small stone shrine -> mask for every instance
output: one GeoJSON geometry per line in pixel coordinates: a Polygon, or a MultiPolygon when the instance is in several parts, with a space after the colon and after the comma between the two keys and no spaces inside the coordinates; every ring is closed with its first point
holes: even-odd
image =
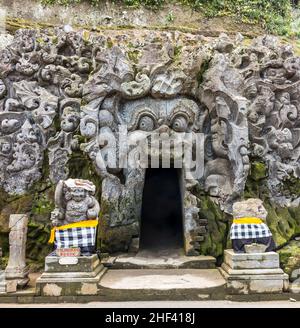
{"type": "Polygon", "coordinates": [[[44,296],[90,295],[98,294],[98,282],[105,271],[103,266],[100,262],[97,254],[93,254],[95,250],[96,234],[100,207],[94,196],[96,188],[92,183],[86,180],[78,179],[67,179],[69,180],[59,182],[56,188],[55,197],[55,201],[56,207],[51,216],[53,227],[50,242],[55,242],[56,249],[45,260],[45,271],[37,281],[37,292],[44,296]]]}
{"type": "MultiPolygon", "coordinates": [[[[253,243],[244,244],[243,252],[236,252],[231,249],[224,251],[224,261],[220,270],[222,274],[227,281],[228,292],[232,294],[246,294],[269,293],[279,293],[286,289],[288,284],[288,275],[284,273],[280,266],[278,253],[272,251],[266,252],[268,246],[254,241],[261,238],[253,238],[253,243]]],[[[234,218],[260,219],[263,223],[266,220],[267,212],[259,199],[248,199],[248,200],[235,203],[233,207],[234,218]]]]}

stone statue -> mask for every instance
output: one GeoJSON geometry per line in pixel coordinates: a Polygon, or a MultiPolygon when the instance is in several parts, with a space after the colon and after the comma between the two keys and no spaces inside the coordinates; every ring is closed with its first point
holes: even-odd
{"type": "Polygon", "coordinates": [[[13,292],[17,290],[17,287],[25,287],[29,281],[28,276],[28,269],[26,266],[26,246],[27,234],[28,216],[25,214],[10,214],[9,225],[10,230],[9,237],[9,257],[8,264],[5,270],[5,275],[7,282],[7,292],[13,292]]]}
{"type": "Polygon", "coordinates": [[[276,247],[271,232],[265,223],[267,215],[267,212],[263,205],[263,202],[259,199],[250,198],[250,199],[243,201],[233,203],[233,217],[234,217],[230,232],[230,237],[234,251],[238,253],[249,252],[253,252],[258,253],[266,251],[267,252],[273,251],[276,247]]]}
{"type": "MultiPolygon", "coordinates": [[[[96,189],[95,185],[88,180],[78,179],[70,179],[63,181],[62,179],[57,185],[55,193],[55,202],[56,206],[51,215],[52,224],[55,228],[58,235],[56,235],[56,246],[59,248],[64,248],[75,247],[76,243],[80,246],[82,254],[85,254],[93,252],[95,244],[96,228],[92,232],[94,239],[88,242],[89,246],[84,246],[84,242],[73,240],[73,237],[60,243],[57,239],[60,229],[59,227],[67,227],[72,230],[72,224],[73,224],[91,221],[91,223],[97,221],[98,219],[100,208],[98,201],[94,197],[96,189]]],[[[79,225],[74,227],[76,227],[84,229],[86,227],[91,229],[96,227],[97,223],[90,227],[88,223],[84,226],[79,225]]],[[[77,238],[81,239],[84,237],[79,237],[77,238]]]]}
{"type": "MultiPolygon", "coordinates": [[[[224,34],[212,41],[195,37],[192,43],[181,40],[183,45],[169,33],[151,33],[135,40],[137,56],[132,56],[126,43],[118,35],[110,48],[107,36],[90,33],[87,39],[85,33],[56,28],[52,30],[17,30],[11,44],[0,52],[0,185],[8,194],[21,194],[27,192],[34,183],[40,180],[44,161],[48,158],[50,171],[49,178],[55,184],[69,177],[68,162],[73,150],[89,157],[101,182],[101,195],[103,224],[101,233],[110,252],[129,250],[133,239],[138,241],[143,186],[145,177],[145,169],[129,169],[121,167],[118,161],[114,167],[103,166],[108,155],[119,150],[118,137],[118,126],[125,126],[130,140],[137,139],[141,132],[160,131],[169,135],[192,133],[202,133],[205,139],[204,163],[200,165],[203,173],[199,179],[184,179],[185,198],[194,200],[185,204],[200,204],[198,196],[202,193],[210,197],[225,213],[232,214],[232,206],[243,194],[250,169],[252,158],[263,163],[267,168],[266,183],[270,200],[282,206],[300,203],[299,194],[286,189],[286,183],[300,178],[299,162],[300,156],[300,92],[300,61],[286,45],[280,45],[276,38],[265,36],[254,39],[252,44],[244,45],[224,34]],[[108,134],[118,140],[113,147],[100,142],[103,134],[108,134]]],[[[65,211],[70,211],[62,204],[52,217],[59,226],[86,217],[84,211],[90,208],[87,202],[82,208],[83,212],[76,217],[65,215],[65,211]]],[[[192,211],[194,231],[204,231],[198,222],[197,211],[201,205],[187,205],[183,211],[189,218],[192,211]]],[[[194,244],[199,248],[198,239],[205,240],[204,235],[195,234],[194,244]]]]}

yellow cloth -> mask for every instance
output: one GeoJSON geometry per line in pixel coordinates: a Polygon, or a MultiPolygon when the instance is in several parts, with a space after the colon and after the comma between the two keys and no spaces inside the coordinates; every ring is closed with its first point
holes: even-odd
{"type": "Polygon", "coordinates": [[[242,218],[235,218],[233,221],[233,223],[238,224],[259,224],[263,223],[262,219],[253,217],[244,217],[242,218]]]}
{"type": "Polygon", "coordinates": [[[87,221],[82,221],[74,223],[61,226],[52,228],[49,241],[47,242],[52,243],[54,243],[55,237],[55,231],[58,230],[64,230],[74,228],[94,227],[96,227],[98,224],[98,220],[85,220],[87,221]]]}

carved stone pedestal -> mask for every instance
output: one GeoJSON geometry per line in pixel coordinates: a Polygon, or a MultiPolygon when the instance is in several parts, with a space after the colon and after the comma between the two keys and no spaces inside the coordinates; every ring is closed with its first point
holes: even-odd
{"type": "Polygon", "coordinates": [[[7,286],[7,292],[16,292],[18,287],[23,288],[27,285],[29,281],[28,274],[28,268],[26,265],[26,255],[25,257],[26,248],[27,232],[28,216],[25,214],[10,214],[9,225],[10,230],[9,237],[9,244],[10,244],[8,265],[5,270],[5,275],[7,286]]]}
{"type": "Polygon", "coordinates": [[[232,250],[224,250],[224,262],[220,270],[227,282],[228,293],[233,294],[246,294],[269,293],[280,293],[287,288],[288,282],[288,277],[279,266],[279,256],[276,252],[260,253],[236,253],[232,250]]]}
{"type": "Polygon", "coordinates": [[[37,281],[37,293],[43,296],[65,296],[88,295],[96,295],[98,292],[98,284],[102,276],[106,270],[100,262],[97,255],[73,257],[60,257],[51,254],[45,258],[45,271],[37,281]]]}

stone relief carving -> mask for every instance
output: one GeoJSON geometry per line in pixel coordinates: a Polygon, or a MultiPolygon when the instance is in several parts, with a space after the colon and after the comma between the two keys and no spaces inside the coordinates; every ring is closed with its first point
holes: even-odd
{"type": "MultiPolygon", "coordinates": [[[[98,138],[104,133],[117,137],[119,124],[125,125],[130,138],[134,139],[139,131],[158,130],[171,134],[177,130],[204,133],[204,173],[198,180],[186,179],[187,216],[197,218],[197,196],[195,190],[206,192],[228,213],[232,213],[232,203],[242,195],[250,168],[249,159],[256,158],[268,164],[268,185],[271,198],[283,205],[300,203],[299,195],[282,193],[282,184],[287,178],[300,178],[299,161],[300,152],[299,113],[300,59],[294,56],[290,47],[279,45],[275,39],[269,36],[256,39],[251,46],[244,46],[240,35],[234,41],[224,34],[214,41],[193,40],[196,46],[182,46],[180,57],[170,33],[165,33],[163,43],[157,43],[154,32],[141,42],[137,40],[129,47],[121,37],[114,46],[108,46],[107,38],[102,35],[87,35],[81,32],[65,32],[61,29],[40,31],[34,30],[18,30],[12,44],[0,52],[0,185],[9,193],[24,193],[40,178],[44,158],[44,151],[48,151],[51,181],[55,183],[68,178],[68,161],[74,149],[80,150],[88,155],[102,181],[102,209],[106,225],[112,229],[122,226],[131,226],[128,239],[137,238],[140,206],[145,170],[124,170],[119,167],[104,167],[103,163],[112,150],[98,138]],[[133,60],[128,54],[133,48],[141,52],[133,60]]],[[[118,143],[113,147],[118,150],[118,143]]]]}
{"type": "Polygon", "coordinates": [[[88,220],[93,220],[98,219],[100,208],[98,201],[94,197],[96,189],[94,185],[90,181],[81,179],[70,179],[66,180],[61,180],[57,185],[55,192],[55,204],[56,206],[54,210],[51,214],[51,220],[53,226],[61,226],[72,223],[88,220]]]}

